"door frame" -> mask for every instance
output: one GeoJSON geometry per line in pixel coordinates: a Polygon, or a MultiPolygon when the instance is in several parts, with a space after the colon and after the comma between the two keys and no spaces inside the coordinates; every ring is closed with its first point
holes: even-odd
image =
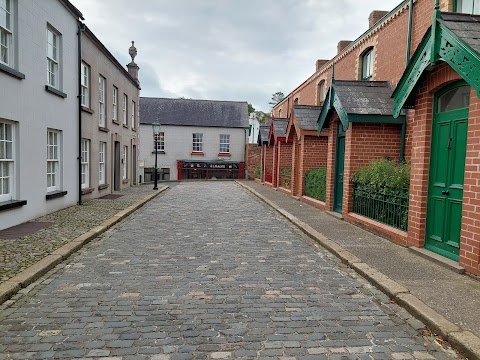
{"type": "Polygon", "coordinates": [[[345,152],[346,132],[343,128],[343,125],[340,120],[337,122],[335,140],[336,138],[335,149],[335,169],[334,182],[333,211],[341,213],[343,209],[343,189],[344,181],[341,186],[342,192],[341,199],[338,199],[340,187],[338,186],[339,176],[338,172],[339,168],[339,138],[344,138],[343,159],[343,166],[345,162],[345,152]],[[338,200],[340,200],[341,207],[337,207],[338,200]]]}
{"type": "MultiPolygon", "coordinates": [[[[432,168],[432,152],[434,143],[434,137],[435,117],[440,114],[450,113],[450,115],[454,117],[454,120],[465,119],[467,120],[467,138],[468,136],[468,120],[470,107],[456,109],[446,112],[439,113],[437,110],[438,106],[438,99],[443,95],[452,89],[464,86],[470,86],[465,80],[458,80],[444,86],[432,95],[434,96],[432,115],[431,132],[430,147],[430,155],[428,171],[429,175],[427,194],[427,203],[425,223],[425,230],[424,247],[428,250],[455,261],[459,261],[460,255],[438,247],[436,247],[429,242],[430,232],[430,226],[432,226],[432,199],[431,199],[433,184],[433,177],[430,176],[432,168]]],[[[461,232],[459,238],[458,251],[460,248],[461,232]]],[[[462,193],[462,209],[463,207],[463,191],[462,193]]],[[[462,223],[462,217],[459,218],[462,223]]],[[[465,157],[464,163],[465,165],[466,158],[465,157]]],[[[451,170],[449,168],[449,176],[451,170]]],[[[461,223],[459,225],[461,229],[461,223]]]]}

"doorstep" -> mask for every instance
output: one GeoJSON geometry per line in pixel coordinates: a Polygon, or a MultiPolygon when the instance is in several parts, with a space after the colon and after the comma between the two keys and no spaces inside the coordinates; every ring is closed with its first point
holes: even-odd
{"type": "Polygon", "coordinates": [[[432,261],[442,266],[460,274],[465,273],[465,269],[458,264],[459,263],[435,253],[424,248],[409,247],[408,249],[412,252],[422,257],[432,261]]]}
{"type": "Polygon", "coordinates": [[[344,220],[344,218],[342,214],[334,211],[325,211],[325,213],[331,216],[341,220],[344,220]]]}

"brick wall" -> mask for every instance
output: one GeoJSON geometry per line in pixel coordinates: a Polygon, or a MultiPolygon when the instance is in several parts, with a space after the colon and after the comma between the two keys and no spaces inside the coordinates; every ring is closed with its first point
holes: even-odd
{"type": "Polygon", "coordinates": [[[278,142],[277,145],[279,158],[278,156],[277,176],[277,180],[276,185],[280,187],[280,172],[282,168],[291,168],[292,166],[292,157],[293,143],[278,142]]]}
{"type": "Polygon", "coordinates": [[[259,146],[255,144],[247,144],[246,171],[247,169],[247,178],[254,178],[254,172],[257,165],[261,165],[261,163],[262,147],[259,146]]]}
{"type": "Polygon", "coordinates": [[[328,137],[322,136],[323,137],[313,136],[303,136],[301,144],[304,150],[300,158],[300,162],[298,174],[298,184],[297,195],[301,197],[304,193],[305,185],[305,176],[306,172],[320,167],[327,167],[328,139],[328,137]]]}
{"type": "Polygon", "coordinates": [[[264,146],[264,176],[264,181],[267,182],[273,183],[273,161],[274,147],[272,146],[264,146]]]}

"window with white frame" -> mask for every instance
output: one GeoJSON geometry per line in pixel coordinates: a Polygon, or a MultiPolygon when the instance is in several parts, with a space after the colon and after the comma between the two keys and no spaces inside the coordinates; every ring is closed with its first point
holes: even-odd
{"type": "Polygon", "coordinates": [[[325,82],[323,79],[318,85],[318,105],[322,104],[325,98],[325,82]]]}
{"type": "Polygon", "coordinates": [[[89,81],[90,73],[90,68],[86,63],[82,62],[81,67],[81,105],[87,107],[87,109],[90,105],[89,100],[89,87],[90,79],[89,81]]]}
{"type": "Polygon", "coordinates": [[[201,133],[193,133],[193,151],[196,152],[202,152],[203,150],[203,134],[201,133]]]}
{"type": "Polygon", "coordinates": [[[128,177],[127,178],[128,164],[127,162],[128,158],[128,146],[123,146],[123,156],[122,160],[123,166],[122,170],[123,174],[123,178],[125,181],[128,177]]]}
{"type": "Polygon", "coordinates": [[[53,130],[48,130],[47,133],[47,192],[51,192],[60,190],[60,145],[59,141],[60,135],[59,131],[53,130]]]}
{"type": "Polygon", "coordinates": [[[374,49],[370,48],[363,54],[362,59],[362,67],[361,80],[372,80],[373,78],[373,67],[374,53],[374,49]]]}
{"type": "Polygon", "coordinates": [[[47,28],[47,84],[54,88],[60,89],[60,40],[60,36],[57,32],[50,28],[47,28]]]}
{"type": "Polygon", "coordinates": [[[99,76],[99,126],[103,128],[105,127],[105,78],[101,76],[99,76]]]}
{"type": "Polygon", "coordinates": [[[113,121],[117,121],[118,108],[117,103],[118,105],[118,87],[117,89],[114,85],[113,87],[113,96],[112,105],[113,103],[112,112],[112,119],[113,121]]]}
{"type": "Polygon", "coordinates": [[[220,134],[220,153],[229,153],[230,151],[230,135],[228,134],[220,134]]]}
{"type": "Polygon", "coordinates": [[[0,0],[0,62],[8,66],[13,67],[13,26],[13,17],[12,0],[0,0]]]}
{"type": "Polygon", "coordinates": [[[165,138],[164,136],[164,132],[160,132],[158,135],[154,135],[154,150],[155,148],[157,152],[163,152],[165,149],[164,142],[165,138]]]}
{"type": "Polygon", "coordinates": [[[131,126],[133,130],[135,127],[135,103],[132,99],[131,110],[131,126]]]}
{"type": "Polygon", "coordinates": [[[0,202],[12,200],[14,197],[13,193],[14,175],[14,145],[13,141],[14,137],[14,128],[13,124],[2,122],[0,122],[0,202]]]}
{"type": "Polygon", "coordinates": [[[123,109],[122,124],[125,126],[127,126],[127,101],[128,103],[127,95],[124,94],[123,97],[123,109]]]}
{"type": "Polygon", "coordinates": [[[81,187],[84,188],[88,188],[90,185],[89,180],[90,174],[89,169],[90,171],[90,165],[89,157],[90,149],[90,141],[82,138],[81,143],[81,187]]]}
{"type": "Polygon", "coordinates": [[[106,143],[104,142],[100,142],[99,153],[99,185],[103,185],[107,182],[105,180],[106,178],[106,166],[105,162],[106,156],[106,143]]]}
{"type": "Polygon", "coordinates": [[[477,0],[457,0],[456,3],[456,11],[462,13],[472,14],[479,15],[480,13],[480,2],[477,0]]]}

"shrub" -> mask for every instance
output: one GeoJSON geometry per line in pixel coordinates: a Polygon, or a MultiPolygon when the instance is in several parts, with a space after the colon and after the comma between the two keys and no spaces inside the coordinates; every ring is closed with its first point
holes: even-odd
{"type": "Polygon", "coordinates": [[[284,188],[288,189],[290,188],[292,169],[290,168],[281,168],[280,171],[280,186],[284,188]]]}
{"type": "Polygon", "coordinates": [[[318,168],[306,172],[305,177],[305,195],[321,201],[325,201],[326,197],[326,178],[327,168],[318,168]]]}
{"type": "Polygon", "coordinates": [[[258,164],[257,164],[253,172],[254,179],[255,178],[260,179],[261,173],[261,166],[258,164]]]}
{"type": "Polygon", "coordinates": [[[357,171],[352,178],[352,183],[360,185],[367,186],[373,190],[384,193],[389,191],[408,192],[410,183],[410,164],[406,163],[398,163],[392,160],[385,160],[374,160],[369,165],[358,170],[357,171]]]}

